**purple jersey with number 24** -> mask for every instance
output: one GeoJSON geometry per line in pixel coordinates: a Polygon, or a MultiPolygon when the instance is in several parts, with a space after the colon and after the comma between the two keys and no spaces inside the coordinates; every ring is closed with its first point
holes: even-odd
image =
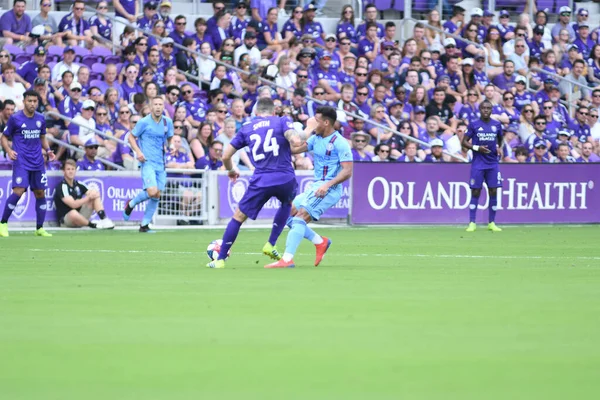
{"type": "Polygon", "coordinates": [[[296,177],[292,165],[290,144],[283,134],[292,127],[292,120],[287,117],[271,117],[257,117],[244,124],[238,133],[233,139],[230,144],[238,150],[247,146],[250,150],[250,157],[256,169],[250,180],[251,184],[258,187],[269,187],[288,182],[296,177]]]}

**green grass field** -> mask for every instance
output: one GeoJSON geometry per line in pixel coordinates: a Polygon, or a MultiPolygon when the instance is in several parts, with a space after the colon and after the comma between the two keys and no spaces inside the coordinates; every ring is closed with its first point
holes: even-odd
{"type": "MultiPolygon", "coordinates": [[[[222,230],[162,231],[150,236],[131,231],[97,232],[56,231],[53,238],[36,238],[29,232],[11,232],[11,237],[0,240],[2,263],[0,269],[0,399],[86,399],[312,399],[487,399],[593,399],[600,393],[600,257],[597,250],[598,226],[576,227],[510,227],[498,235],[481,230],[467,235],[462,228],[375,228],[319,229],[335,241],[321,267],[313,268],[314,247],[306,241],[301,246],[295,269],[263,270],[268,260],[258,253],[269,235],[267,230],[243,229],[225,270],[207,270],[206,244],[222,235],[222,230]]],[[[278,245],[284,248],[285,232],[278,245]]]]}

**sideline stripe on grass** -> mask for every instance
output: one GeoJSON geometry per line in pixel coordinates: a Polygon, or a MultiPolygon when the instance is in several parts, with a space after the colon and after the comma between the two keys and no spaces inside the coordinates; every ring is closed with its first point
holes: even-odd
{"type": "MultiPolygon", "coordinates": [[[[477,259],[523,259],[542,260],[546,259],[565,260],[600,260],[600,257],[584,256],[552,256],[510,255],[506,256],[498,255],[476,255],[454,254],[375,254],[361,253],[349,254],[345,253],[340,256],[349,257],[386,257],[397,258],[404,257],[427,258],[454,258],[477,259]]],[[[163,250],[125,250],[103,249],[43,249],[33,248],[27,250],[35,252],[59,252],[82,253],[112,253],[135,254],[165,254],[169,255],[176,254],[202,255],[206,252],[175,251],[163,250]]],[[[262,253],[254,252],[243,252],[235,254],[248,255],[262,255],[262,253]]],[[[314,255],[311,253],[297,253],[300,255],[314,255]]]]}

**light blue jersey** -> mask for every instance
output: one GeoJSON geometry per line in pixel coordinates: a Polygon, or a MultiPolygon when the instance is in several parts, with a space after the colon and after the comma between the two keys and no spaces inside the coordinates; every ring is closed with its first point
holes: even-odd
{"type": "Polygon", "coordinates": [[[152,187],[156,187],[161,191],[165,190],[166,184],[165,159],[165,146],[167,139],[172,137],[174,133],[173,123],[170,118],[162,116],[159,122],[154,121],[152,115],[148,115],[139,121],[133,129],[132,133],[137,140],[140,148],[146,159],[141,168],[141,172],[143,183],[143,188],[147,189],[152,187]]]}
{"type": "Polygon", "coordinates": [[[337,131],[325,138],[313,134],[307,141],[308,151],[313,151],[315,177],[315,181],[329,181],[336,177],[341,169],[341,162],[352,162],[353,160],[350,146],[341,134],[337,131]]]}
{"type": "Polygon", "coordinates": [[[343,193],[343,189],[341,184],[332,186],[324,197],[319,197],[315,196],[315,191],[326,182],[331,180],[336,177],[341,170],[341,162],[352,162],[353,159],[350,146],[340,133],[336,131],[331,135],[325,138],[314,135],[307,140],[308,150],[313,152],[315,176],[313,184],[303,193],[296,198],[293,203],[296,209],[304,208],[309,213],[313,220],[319,220],[323,213],[328,209],[334,206],[340,199],[343,193]]]}
{"type": "Polygon", "coordinates": [[[133,129],[132,133],[137,140],[140,148],[146,159],[143,165],[148,165],[155,169],[165,169],[165,144],[168,138],[172,137],[174,133],[173,123],[170,118],[162,116],[159,122],[154,121],[152,115],[148,115],[139,121],[133,129]]]}

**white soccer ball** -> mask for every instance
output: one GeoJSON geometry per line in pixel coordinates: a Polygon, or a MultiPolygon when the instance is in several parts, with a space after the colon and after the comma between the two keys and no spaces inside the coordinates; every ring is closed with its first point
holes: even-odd
{"type": "MultiPolygon", "coordinates": [[[[216,239],[218,240],[214,240],[208,245],[207,250],[207,254],[209,259],[212,260],[217,260],[219,253],[221,249],[222,241],[221,239],[216,239]]],[[[226,260],[229,257],[231,253],[231,250],[229,250],[227,254],[226,260]]]]}

